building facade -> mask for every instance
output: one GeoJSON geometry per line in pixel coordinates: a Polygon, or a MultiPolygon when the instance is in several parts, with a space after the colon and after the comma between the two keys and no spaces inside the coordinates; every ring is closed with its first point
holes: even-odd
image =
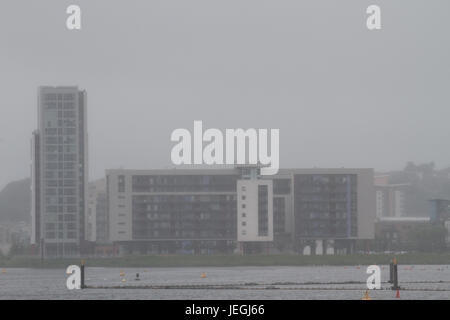
{"type": "Polygon", "coordinates": [[[237,242],[244,242],[267,241],[273,241],[273,189],[271,180],[258,180],[254,179],[246,180],[237,180],[237,242]]]}
{"type": "Polygon", "coordinates": [[[377,218],[390,217],[403,217],[407,215],[405,207],[406,197],[406,193],[410,185],[408,184],[393,184],[389,183],[389,175],[380,175],[375,177],[374,181],[375,185],[376,199],[376,214],[377,218]]]}
{"type": "Polygon", "coordinates": [[[375,203],[373,180],[373,169],[292,169],[293,201],[294,238],[297,251],[312,254],[337,253],[352,253],[355,249],[356,240],[374,239],[375,203]]]}
{"type": "Polygon", "coordinates": [[[411,250],[411,243],[412,239],[410,237],[412,232],[430,224],[430,217],[383,217],[377,219],[375,226],[375,235],[374,248],[377,251],[385,252],[407,250],[411,250]]]}
{"type": "Polygon", "coordinates": [[[261,176],[249,173],[249,168],[228,169],[124,170],[107,170],[107,194],[109,229],[109,240],[122,248],[122,253],[208,253],[212,252],[231,253],[239,250],[244,242],[249,249],[253,243],[256,247],[272,250],[291,249],[301,253],[308,247],[311,253],[334,253],[334,249],[352,252],[356,239],[374,239],[375,201],[372,169],[282,169],[274,176],[261,176]]]}
{"type": "Polygon", "coordinates": [[[85,231],[85,218],[87,210],[87,184],[88,180],[86,92],[80,90],[76,87],[40,87],[38,91],[38,130],[33,133],[32,148],[32,231],[31,243],[39,247],[42,256],[73,256],[79,254],[86,238],[85,231]]]}
{"type": "Polygon", "coordinates": [[[107,225],[106,202],[106,180],[103,178],[89,183],[88,188],[88,204],[87,217],[85,220],[86,240],[93,242],[105,242],[107,239],[107,225]]]}

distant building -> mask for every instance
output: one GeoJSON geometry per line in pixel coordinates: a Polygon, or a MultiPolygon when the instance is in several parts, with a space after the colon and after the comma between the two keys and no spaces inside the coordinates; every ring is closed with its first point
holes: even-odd
{"type": "Polygon", "coordinates": [[[236,239],[236,183],[238,176],[238,172],[220,170],[107,170],[107,192],[109,216],[109,238],[111,242],[120,245],[121,251],[141,253],[173,253],[177,252],[186,253],[208,253],[211,249],[230,253],[233,249],[232,241],[236,239]]]}
{"type": "Polygon", "coordinates": [[[129,170],[107,170],[107,185],[109,240],[120,247],[122,252],[149,253],[191,253],[232,252],[243,245],[257,247],[270,251],[282,241],[288,240],[289,246],[301,254],[307,246],[311,253],[353,252],[356,240],[374,238],[375,203],[372,169],[282,169],[274,176],[260,176],[247,166],[233,169],[223,169],[129,170]]]}
{"type": "Polygon", "coordinates": [[[96,203],[96,214],[95,212],[96,220],[96,240],[95,240],[97,244],[108,243],[109,239],[109,224],[107,206],[108,205],[106,192],[97,194],[96,203]]]}
{"type": "Polygon", "coordinates": [[[373,169],[293,169],[292,173],[293,197],[293,209],[294,233],[296,245],[300,251],[319,254],[330,253],[354,253],[356,240],[374,239],[375,201],[373,182],[373,169]]]}
{"type": "Polygon", "coordinates": [[[0,244],[3,244],[10,243],[10,233],[9,228],[5,227],[7,226],[0,225],[0,244]]]}
{"type": "Polygon", "coordinates": [[[87,208],[87,185],[88,177],[86,91],[80,91],[77,87],[40,87],[38,91],[38,130],[33,133],[32,148],[32,230],[31,243],[39,247],[42,255],[49,256],[69,256],[78,255],[86,239],[85,228],[85,220],[87,208]]]}
{"type": "Polygon", "coordinates": [[[429,200],[430,206],[430,218],[432,223],[435,224],[439,224],[444,225],[446,221],[450,221],[450,200],[446,199],[442,199],[436,198],[435,199],[431,199],[429,200]]]}
{"type": "Polygon", "coordinates": [[[0,253],[7,255],[12,247],[15,246],[18,248],[20,247],[21,253],[25,253],[25,248],[29,247],[30,243],[30,226],[24,221],[17,222],[9,222],[0,226],[0,253]]]}
{"type": "Polygon", "coordinates": [[[237,242],[273,241],[273,194],[272,181],[268,180],[258,180],[254,179],[246,180],[241,179],[237,181],[237,242]]]}
{"type": "Polygon", "coordinates": [[[446,221],[445,220],[444,226],[447,231],[446,239],[445,240],[448,247],[450,247],[450,220],[446,221]]]}
{"type": "Polygon", "coordinates": [[[375,227],[375,242],[379,251],[395,251],[408,249],[410,239],[408,239],[410,232],[424,225],[430,224],[430,217],[381,217],[383,218],[378,218],[375,227]]]}
{"type": "Polygon", "coordinates": [[[106,182],[105,178],[89,183],[88,190],[88,207],[86,223],[85,230],[86,228],[86,240],[93,242],[97,242],[97,241],[101,243],[107,241],[107,225],[106,182]]]}
{"type": "Polygon", "coordinates": [[[11,236],[9,228],[5,226],[1,225],[0,226],[0,253],[4,255],[7,255],[9,252],[12,245],[11,244],[11,236]]]}
{"type": "Polygon", "coordinates": [[[432,224],[444,226],[447,232],[445,240],[447,247],[450,247],[450,200],[444,199],[434,198],[429,200],[430,206],[430,220],[432,224]]]}
{"type": "Polygon", "coordinates": [[[407,189],[409,186],[409,184],[389,184],[389,175],[382,175],[380,176],[376,176],[374,180],[375,184],[376,200],[376,215],[378,218],[385,217],[401,217],[406,216],[405,203],[405,198],[407,189]]]}

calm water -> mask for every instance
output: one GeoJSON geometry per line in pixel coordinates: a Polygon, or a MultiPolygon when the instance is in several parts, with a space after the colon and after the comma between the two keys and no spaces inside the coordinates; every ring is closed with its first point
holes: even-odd
{"type": "MultiPolygon", "coordinates": [[[[68,290],[65,285],[67,277],[64,269],[50,269],[46,270],[17,268],[6,269],[6,273],[0,273],[0,299],[258,299],[362,299],[366,287],[365,282],[367,278],[366,266],[338,267],[282,267],[180,268],[86,268],[86,284],[108,286],[133,285],[176,285],[199,284],[229,284],[256,283],[253,287],[246,286],[244,290],[232,289],[100,289],[68,290]],[[347,282],[349,281],[363,282],[350,284],[303,284],[307,282],[347,282]],[[356,290],[300,290],[307,288],[344,288],[356,290]],[[273,290],[261,290],[261,286],[272,286],[281,289],[273,290]],[[140,274],[140,281],[134,281],[136,273],[140,274]],[[125,277],[120,276],[121,271],[125,271],[125,277]],[[203,272],[208,276],[201,278],[203,272]],[[126,278],[126,282],[122,282],[122,278],[126,278]]],[[[401,291],[401,299],[450,299],[450,265],[414,266],[400,265],[399,270],[400,285],[406,288],[422,288],[445,289],[448,291],[401,291]],[[416,283],[420,281],[429,281],[435,283],[416,283]]],[[[395,299],[395,292],[391,290],[372,290],[369,295],[374,299],[395,299]]],[[[389,266],[382,266],[382,281],[387,281],[389,277],[389,266]]],[[[388,283],[383,283],[382,287],[389,287],[388,283]]]]}

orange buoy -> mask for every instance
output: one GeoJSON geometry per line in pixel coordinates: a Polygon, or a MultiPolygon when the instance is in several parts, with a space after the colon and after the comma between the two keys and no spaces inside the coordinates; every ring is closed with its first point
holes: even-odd
{"type": "Polygon", "coordinates": [[[368,293],[368,289],[367,291],[366,289],[365,294],[362,300],[372,300],[372,297],[371,299],[368,293]]]}
{"type": "Polygon", "coordinates": [[[203,272],[201,275],[201,278],[206,278],[206,273],[203,272]]]}

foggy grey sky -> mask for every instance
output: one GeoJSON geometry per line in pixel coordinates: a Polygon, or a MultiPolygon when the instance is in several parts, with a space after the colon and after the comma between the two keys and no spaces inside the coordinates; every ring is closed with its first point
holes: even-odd
{"type": "Polygon", "coordinates": [[[107,168],[159,168],[170,166],[171,132],[178,127],[192,130],[193,120],[203,120],[205,128],[280,128],[280,167],[372,167],[378,170],[402,169],[407,160],[418,162],[435,161],[438,167],[450,166],[450,99],[449,95],[450,83],[450,4],[449,0],[435,1],[236,0],[153,0],[129,1],[93,0],[48,1],[1,0],[0,5],[0,189],[9,181],[29,176],[31,132],[37,127],[37,86],[42,85],[77,85],[88,92],[89,163],[91,179],[101,177],[107,168]],[[382,31],[367,31],[365,10],[369,4],[379,4],[382,10],[382,31]],[[82,31],[67,31],[65,9],[71,3],[82,7],[82,31]]]}

